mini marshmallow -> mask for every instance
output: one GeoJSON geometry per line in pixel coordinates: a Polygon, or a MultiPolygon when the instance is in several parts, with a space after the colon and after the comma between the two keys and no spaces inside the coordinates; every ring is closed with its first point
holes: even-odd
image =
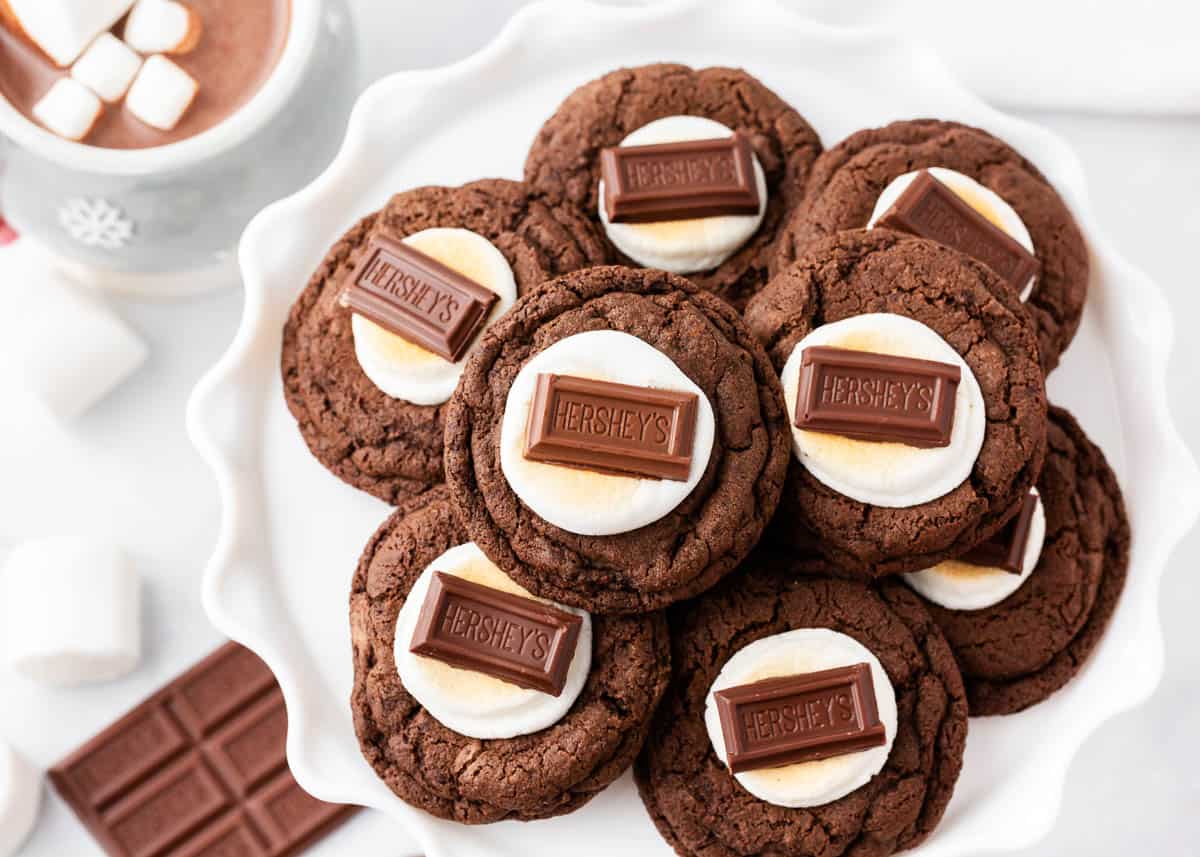
{"type": "Polygon", "coordinates": [[[183,69],[163,55],[153,55],[145,61],[126,97],[126,107],[133,115],[146,124],[163,131],[170,131],[175,127],[193,102],[199,89],[198,83],[183,69]]]}
{"type": "Polygon", "coordinates": [[[87,137],[95,125],[103,110],[103,105],[99,97],[83,84],[72,78],[62,78],[55,83],[47,93],[33,108],[33,114],[48,130],[71,141],[80,141],[87,137]]]}
{"type": "Polygon", "coordinates": [[[32,766],[2,740],[0,740],[0,857],[14,857],[34,826],[40,806],[42,791],[41,778],[32,766]]]}
{"type": "MultiPolygon", "coordinates": [[[[106,395],[144,363],[148,354],[145,342],[98,299],[78,292],[40,266],[29,256],[8,257],[13,260],[5,274],[39,291],[39,307],[12,326],[9,344],[19,384],[59,421],[66,423],[76,418],[106,395]]],[[[20,248],[11,248],[6,254],[16,253],[20,248]]]]}
{"type": "Polygon", "coordinates": [[[0,0],[0,14],[19,30],[59,66],[65,68],[71,65],[99,35],[111,29],[132,7],[134,0],[0,0]]]}
{"type": "Polygon", "coordinates": [[[124,31],[125,41],[134,49],[144,54],[166,53],[171,54],[182,54],[191,51],[198,43],[202,30],[202,20],[194,10],[176,0],[138,0],[127,20],[124,31]]]}
{"type": "Polygon", "coordinates": [[[140,581],[119,547],[78,537],[55,537],[25,543],[14,550],[5,566],[3,577],[6,646],[5,656],[12,669],[30,680],[53,685],[68,686],[113,680],[130,672],[139,662],[141,646],[140,605],[140,581]]]}
{"type": "Polygon", "coordinates": [[[86,86],[106,102],[115,103],[122,99],[142,65],[142,57],[119,39],[109,33],[104,33],[89,47],[72,68],[71,73],[73,78],[86,86]]]}

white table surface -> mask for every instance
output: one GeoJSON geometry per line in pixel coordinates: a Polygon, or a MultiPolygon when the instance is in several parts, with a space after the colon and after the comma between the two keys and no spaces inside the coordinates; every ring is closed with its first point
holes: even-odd
{"type": "MultiPolygon", "coordinates": [[[[239,319],[242,297],[234,291],[175,304],[118,300],[114,306],[150,343],[153,357],[140,373],[68,430],[54,427],[7,398],[0,408],[0,546],[68,529],[103,534],[129,547],[146,582],[145,661],[133,675],[119,682],[81,690],[53,691],[31,684],[0,667],[0,735],[40,766],[47,767],[221,642],[199,605],[199,576],[216,538],[219,510],[215,484],[186,439],[182,414],[192,386],[230,342],[239,319]]],[[[1199,533],[1193,531],[1172,559],[1161,606],[1166,636],[1167,670],[1162,686],[1147,704],[1110,722],[1088,741],[1072,766],[1057,829],[1026,855],[1194,854],[1200,835],[1200,745],[1194,735],[1200,720],[1200,642],[1195,615],[1200,606],[1199,533]]],[[[1098,220],[1123,251],[1151,274],[1169,294],[1178,327],[1170,380],[1176,417],[1193,448],[1200,446],[1200,339],[1191,326],[1200,315],[1200,119],[1115,118],[1044,113],[1028,115],[1073,143],[1085,163],[1098,220]]],[[[362,20],[373,9],[369,38],[364,37],[365,65],[371,78],[397,68],[437,65],[466,55],[488,41],[521,0],[440,0],[435,4],[388,0],[351,0],[362,20]]],[[[402,832],[381,814],[365,814],[309,852],[315,856],[412,857],[402,832]]],[[[100,853],[60,801],[48,791],[39,824],[21,857],[100,857],[100,853]]]]}

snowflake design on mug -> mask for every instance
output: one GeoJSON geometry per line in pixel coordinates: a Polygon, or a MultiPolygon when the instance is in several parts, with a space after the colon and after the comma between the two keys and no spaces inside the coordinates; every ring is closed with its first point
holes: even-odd
{"type": "Polygon", "coordinates": [[[106,200],[98,198],[76,198],[67,202],[58,212],[59,222],[66,232],[77,241],[85,246],[118,251],[128,245],[134,236],[135,223],[127,218],[121,209],[106,200]]]}

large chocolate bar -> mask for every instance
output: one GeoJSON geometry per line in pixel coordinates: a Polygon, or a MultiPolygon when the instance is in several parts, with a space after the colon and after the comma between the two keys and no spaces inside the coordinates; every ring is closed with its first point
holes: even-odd
{"type": "Polygon", "coordinates": [[[555,696],[561,695],[573,659],[582,623],[581,616],[535,600],[501,591],[440,572],[434,572],[409,646],[412,652],[437,659],[455,666],[483,673],[526,688],[531,688],[555,696]]]}
{"type": "Polygon", "coordinates": [[[1010,521],[988,540],[978,545],[958,559],[963,562],[987,568],[998,568],[1016,574],[1021,574],[1023,570],[1024,556],[1030,533],[1032,520],[1038,501],[1037,495],[1031,492],[1023,500],[1020,510],[1010,521]]]}
{"type": "Polygon", "coordinates": [[[378,234],[370,240],[367,250],[340,295],[341,304],[399,336],[452,362],[457,362],[470,347],[498,298],[495,293],[412,247],[378,234]]]}
{"type": "Polygon", "coordinates": [[[291,857],[348,819],[357,808],[318,802],[299,787],[288,768],[285,751],[287,716],[282,695],[269,668],[250,651],[231,642],[158,692],[48,772],[57,791],[111,857],[291,857]]]}
{"type": "Polygon", "coordinates": [[[869,664],[862,663],[808,674],[779,677],[717,691],[714,695],[724,737],[728,765],[732,773],[782,766],[857,752],[886,744],[886,730],[879,718],[869,664]]]}
{"type": "Polygon", "coordinates": [[[682,481],[689,478],[698,406],[696,394],[642,387],[554,374],[539,374],[527,426],[525,456],[529,459],[617,474],[682,481]]]}
{"type": "Polygon", "coordinates": [[[930,173],[923,170],[913,180],[896,201],[877,222],[877,226],[904,232],[940,242],[969,255],[993,269],[1020,295],[1040,267],[1036,257],[1017,241],[990,221],[930,173]]]}
{"type": "Polygon", "coordinates": [[[803,349],[795,422],[800,429],[837,434],[861,440],[901,443],[918,447],[943,447],[949,445],[953,427],[957,387],[961,377],[961,368],[953,364],[825,346],[813,346],[803,349]]]}
{"type": "Polygon", "coordinates": [[[637,146],[624,146],[604,149],[601,154],[601,175],[604,182],[604,204],[608,220],[614,223],[674,220],[733,214],[757,214],[760,204],[752,148],[747,137],[739,132],[728,138],[637,146]]]}

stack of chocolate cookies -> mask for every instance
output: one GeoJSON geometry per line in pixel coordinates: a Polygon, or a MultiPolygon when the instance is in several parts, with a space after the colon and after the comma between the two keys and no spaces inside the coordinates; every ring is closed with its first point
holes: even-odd
{"type": "Polygon", "coordinates": [[[1067,207],[1034,165],[987,132],[950,122],[916,119],[856,133],[826,152],[803,116],[743,70],[659,65],[615,71],[574,91],[534,138],[522,183],[499,180],[404,191],[344,235],[300,295],[283,332],[285,398],[313,455],[342,480],[396,507],[362,552],[349,596],[355,676],[351,705],[364,756],[398,797],[437,816],[467,823],[544,818],[576,810],[633,765],[646,810],[680,855],[883,855],[919,844],[939,822],[960,772],[969,715],[1007,715],[1038,703],[1070,681],[1104,632],[1123,585],[1130,538],[1120,490],[1102,454],[1066,411],[1047,405],[1044,381],[1077,329],[1087,289],[1088,251],[1067,207]]]}

